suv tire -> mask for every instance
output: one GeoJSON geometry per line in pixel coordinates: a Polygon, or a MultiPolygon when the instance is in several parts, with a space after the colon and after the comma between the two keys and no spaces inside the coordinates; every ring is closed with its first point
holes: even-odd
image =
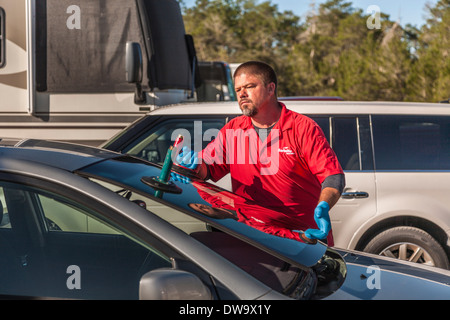
{"type": "Polygon", "coordinates": [[[442,268],[449,269],[449,262],[446,253],[442,247],[431,235],[420,229],[412,227],[405,227],[401,226],[385,230],[374,237],[366,246],[363,251],[367,252],[395,258],[424,264],[442,268]]]}

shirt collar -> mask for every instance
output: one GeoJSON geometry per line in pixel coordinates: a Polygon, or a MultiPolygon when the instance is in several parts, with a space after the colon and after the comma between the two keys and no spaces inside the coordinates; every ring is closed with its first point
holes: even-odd
{"type": "Polygon", "coordinates": [[[284,103],[279,102],[282,108],[282,110],[279,121],[277,123],[274,128],[280,129],[281,131],[285,131],[291,129],[293,124],[293,122],[292,111],[288,109],[287,108],[284,103]]]}

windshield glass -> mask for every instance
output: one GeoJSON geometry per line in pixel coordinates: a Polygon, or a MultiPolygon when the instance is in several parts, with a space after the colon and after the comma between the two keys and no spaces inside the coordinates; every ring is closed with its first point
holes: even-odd
{"type": "MultiPolygon", "coordinates": [[[[193,180],[192,183],[185,184],[180,182],[172,183],[172,188],[161,189],[155,181],[161,173],[160,168],[142,160],[127,156],[106,160],[87,167],[81,170],[81,174],[119,185],[125,189],[129,189],[147,196],[158,204],[147,209],[157,214],[161,211],[166,211],[170,208],[175,208],[179,213],[179,217],[168,221],[178,227],[185,224],[193,226],[197,224],[208,225],[235,236],[244,241],[268,252],[292,264],[305,267],[312,267],[324,254],[327,247],[319,242],[314,245],[266,233],[247,224],[248,220],[266,215],[270,217],[271,211],[252,203],[248,200],[206,182],[193,180]],[[183,220],[190,221],[183,224],[183,220]]],[[[193,230],[187,227],[185,231],[190,234],[193,230]]]]}

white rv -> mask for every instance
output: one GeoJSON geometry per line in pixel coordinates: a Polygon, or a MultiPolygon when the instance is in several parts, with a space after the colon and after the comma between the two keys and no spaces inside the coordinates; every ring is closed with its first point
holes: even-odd
{"type": "Polygon", "coordinates": [[[69,141],[97,145],[108,139],[131,122],[155,107],[189,100],[195,89],[196,58],[192,38],[186,35],[179,5],[175,0],[0,0],[0,138],[37,138],[69,141]]]}

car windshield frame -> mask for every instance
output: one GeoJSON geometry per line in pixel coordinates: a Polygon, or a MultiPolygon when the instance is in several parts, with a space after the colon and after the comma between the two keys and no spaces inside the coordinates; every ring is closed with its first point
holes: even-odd
{"type": "Polygon", "coordinates": [[[205,200],[198,192],[206,193],[213,198],[212,202],[218,199],[224,203],[227,199],[249,201],[228,191],[209,183],[193,178],[191,182],[187,184],[179,182],[174,183],[178,193],[164,192],[159,196],[155,196],[155,192],[161,189],[143,182],[142,177],[148,180],[159,177],[161,170],[161,166],[133,156],[125,155],[116,158],[104,160],[87,166],[75,171],[76,174],[89,178],[93,178],[125,188],[148,197],[206,223],[213,227],[248,243],[284,261],[306,270],[315,265],[324,255],[327,250],[327,246],[320,242],[309,244],[298,241],[269,234],[231,218],[214,218],[198,212],[187,205],[193,202],[211,205],[211,199],[205,200]]]}

